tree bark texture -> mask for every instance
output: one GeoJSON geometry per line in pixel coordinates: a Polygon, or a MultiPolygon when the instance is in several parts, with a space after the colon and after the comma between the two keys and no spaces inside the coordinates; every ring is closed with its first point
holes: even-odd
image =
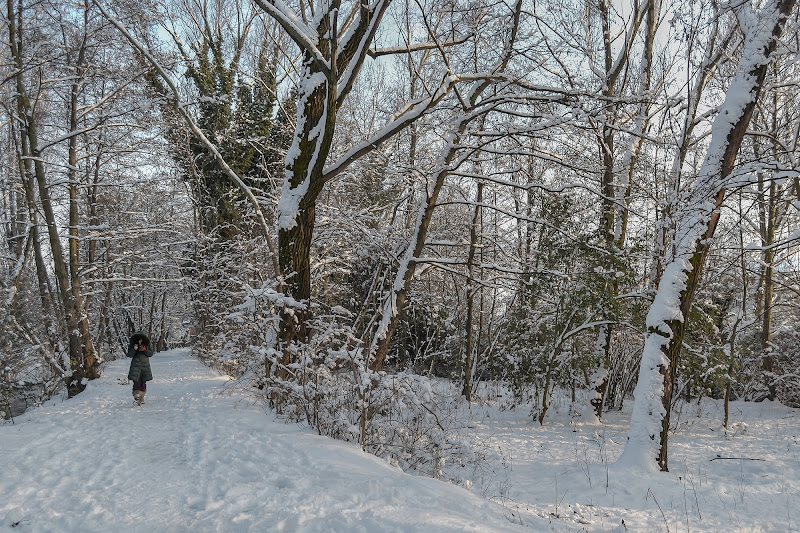
{"type": "Polygon", "coordinates": [[[316,27],[305,27],[317,36],[314,42],[308,41],[308,34],[297,30],[301,20],[289,20],[277,6],[268,0],[256,0],[260,8],[277,19],[303,51],[302,79],[298,99],[297,124],[292,143],[285,160],[285,177],[278,209],[278,257],[282,276],[281,291],[294,300],[281,311],[280,341],[283,355],[278,375],[285,378],[288,367],[294,359],[292,344],[308,342],[310,333],[307,323],[310,317],[309,301],[311,296],[310,253],[314,229],[316,201],[327,180],[324,169],[330,150],[336,123],[337,112],[350,90],[368,49],[367,43],[371,41],[390,0],[381,0],[372,5],[362,3],[357,6],[358,19],[349,38],[345,41],[337,34],[339,30],[337,20],[340,4],[338,0],[326,6],[326,12],[315,17],[316,27]]]}

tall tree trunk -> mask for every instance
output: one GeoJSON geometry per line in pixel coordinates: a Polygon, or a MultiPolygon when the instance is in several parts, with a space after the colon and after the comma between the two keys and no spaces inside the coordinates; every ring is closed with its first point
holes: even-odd
{"type": "MultiPolygon", "coordinates": [[[[604,1],[599,4],[603,29],[605,73],[603,95],[610,100],[620,96],[621,88],[616,87],[621,72],[627,67],[628,61],[621,58],[627,56],[641,22],[646,19],[645,32],[645,43],[640,71],[644,79],[638,95],[642,100],[638,109],[634,134],[627,149],[622,169],[625,174],[619,176],[614,157],[616,128],[614,124],[617,107],[611,105],[598,141],[602,153],[603,171],[601,182],[602,198],[599,228],[605,247],[604,267],[606,302],[601,303],[602,320],[609,321],[613,319],[613,313],[608,307],[616,300],[619,290],[619,282],[614,273],[618,270],[615,258],[619,256],[625,244],[630,186],[641,142],[641,136],[647,126],[648,102],[651,79],[653,44],[657,27],[658,16],[655,0],[648,0],[642,10],[636,2],[634,17],[626,41],[626,52],[614,63],[614,48],[610,30],[609,7],[604,1]],[[623,184],[623,195],[618,192],[623,176],[628,182],[627,187],[623,184]]],[[[599,328],[595,347],[596,367],[593,379],[594,396],[590,402],[597,420],[601,418],[608,385],[613,333],[613,324],[609,323],[599,328]]]]}
{"type": "Polygon", "coordinates": [[[307,70],[304,77],[306,92],[301,94],[298,109],[298,129],[286,163],[286,179],[283,186],[279,211],[278,251],[280,269],[283,274],[282,291],[294,300],[293,305],[284,307],[281,313],[281,341],[283,348],[283,362],[278,374],[284,380],[287,376],[286,371],[293,358],[290,347],[296,342],[307,343],[309,334],[307,324],[310,314],[309,301],[311,294],[311,280],[310,253],[315,221],[316,200],[323,187],[323,168],[331,146],[336,117],[336,81],[328,79],[313,72],[310,66],[311,60],[306,58],[307,70]]]}
{"type": "MultiPolygon", "coordinates": [[[[47,278],[48,274],[42,252],[39,231],[39,224],[36,203],[36,197],[31,158],[27,143],[27,138],[23,135],[17,136],[13,121],[11,121],[12,135],[17,145],[17,155],[20,177],[25,193],[30,229],[29,239],[33,248],[37,280],[37,286],[42,307],[44,323],[48,340],[54,339],[56,335],[56,330],[53,319],[54,308],[47,278]]],[[[48,352],[52,353],[54,345],[46,347],[48,352]]],[[[20,107],[17,111],[22,115],[20,107]]],[[[20,102],[18,98],[18,106],[20,102]]]]}
{"type": "Polygon", "coordinates": [[[324,171],[333,138],[338,110],[351,90],[379,24],[391,0],[380,0],[370,5],[363,3],[358,5],[357,18],[344,37],[339,35],[338,15],[341,1],[335,0],[324,7],[324,12],[317,13],[312,22],[304,18],[289,20],[285,12],[271,0],[256,0],[257,5],[276,20],[302,50],[303,57],[296,126],[292,144],[285,159],[285,176],[278,208],[278,260],[282,277],[280,290],[292,299],[281,311],[280,339],[283,357],[277,369],[267,368],[267,373],[287,379],[289,366],[296,358],[294,350],[296,345],[307,343],[310,333],[309,327],[311,286],[310,252],[314,228],[316,201],[328,178],[324,171]]]}
{"type": "Polygon", "coordinates": [[[468,277],[466,291],[466,298],[467,306],[466,310],[465,337],[464,374],[462,394],[468,402],[472,402],[472,394],[474,366],[473,343],[473,312],[475,291],[474,284],[474,260],[476,247],[478,236],[478,222],[480,215],[480,205],[483,200],[483,190],[484,184],[480,181],[477,185],[476,202],[470,230],[470,243],[467,261],[468,277]]]}
{"type": "Polygon", "coordinates": [[[713,235],[719,219],[719,209],[725,196],[727,179],[732,169],[764,81],[768,65],[786,21],[794,6],[794,0],[775,0],[768,3],[756,15],[749,3],[736,5],[735,11],[744,34],[744,53],[713,126],[711,140],[689,203],[681,212],[678,221],[682,224],[676,236],[676,256],[666,267],[647,318],[647,331],[627,444],[619,463],[624,464],[651,465],[654,460],[662,471],[668,470],[668,436],[672,396],[686,323],[713,235]]]}
{"type": "MultiPolygon", "coordinates": [[[[97,148],[97,153],[94,159],[94,167],[91,173],[91,180],[89,176],[90,172],[87,164],[87,173],[86,180],[88,189],[86,195],[88,211],[87,219],[90,227],[97,227],[100,222],[98,210],[98,195],[100,183],[100,170],[102,162],[103,150],[102,141],[97,148]]],[[[95,272],[102,270],[96,263],[97,259],[97,249],[98,241],[95,239],[89,239],[86,252],[87,264],[91,271],[89,282],[91,288],[93,293],[96,289],[94,285],[96,276],[95,272]]],[[[93,299],[91,295],[87,295],[84,300],[84,306],[87,313],[92,309],[93,299]]],[[[100,345],[100,338],[96,344],[100,345]]],[[[98,316],[103,320],[102,314],[98,316]]],[[[98,331],[100,337],[101,328],[98,331]]]]}
{"type": "Polygon", "coordinates": [[[47,227],[53,260],[53,265],[65,318],[68,338],[69,375],[65,379],[69,397],[73,397],[86,387],[86,379],[81,338],[79,330],[79,313],[70,286],[68,267],[64,258],[45,170],[43,157],[38,148],[38,137],[37,126],[29,100],[23,77],[24,60],[22,56],[20,35],[21,29],[21,12],[14,12],[13,0],[7,0],[7,6],[9,25],[9,46],[16,69],[15,77],[22,135],[26,137],[31,156],[34,162],[33,168],[38,188],[39,198],[47,227]]]}
{"type": "MultiPolygon", "coordinates": [[[[762,355],[761,363],[769,400],[774,401],[777,393],[772,344],[772,324],[774,300],[775,249],[773,245],[782,224],[782,219],[780,205],[784,190],[775,179],[770,179],[768,187],[764,186],[764,172],[759,172],[758,177],[758,184],[759,229],[763,250],[761,287],[762,291],[762,319],[760,336],[762,355]]],[[[770,130],[774,136],[778,137],[778,121],[779,107],[777,94],[773,93],[768,119],[770,130]]],[[[772,158],[778,159],[780,150],[774,140],[770,149],[772,158]]],[[[777,75],[777,69],[773,67],[774,75],[777,75]]],[[[756,156],[760,155],[757,151],[756,156]]]]}
{"type": "MultiPolygon", "coordinates": [[[[774,293],[774,270],[775,252],[772,246],[775,240],[776,230],[778,184],[772,179],[766,192],[760,189],[759,200],[763,207],[761,211],[763,215],[762,222],[763,269],[762,274],[763,307],[760,339],[762,354],[762,367],[767,388],[769,400],[774,401],[776,396],[776,391],[771,339],[774,293]]],[[[761,188],[761,179],[758,186],[761,188]]]]}
{"type": "MultiPolygon", "coordinates": [[[[306,192],[302,199],[297,205],[295,214],[289,224],[282,220],[278,234],[278,254],[280,267],[283,277],[281,291],[293,299],[292,304],[284,306],[280,314],[281,321],[280,334],[282,349],[282,359],[279,368],[275,369],[278,378],[284,380],[289,377],[289,369],[295,358],[294,346],[298,343],[305,344],[309,338],[308,321],[310,317],[311,276],[310,253],[315,221],[315,212],[317,192],[306,192]]],[[[306,159],[287,168],[287,178],[290,174],[293,178],[285,183],[282,199],[294,193],[286,184],[292,184],[294,189],[302,187],[306,183],[318,180],[321,175],[321,166],[316,171],[308,168],[314,153],[313,149],[308,148],[300,154],[306,159]],[[308,171],[311,175],[305,176],[308,171]]],[[[310,130],[317,126],[319,121],[329,119],[322,116],[322,108],[311,108],[309,112],[316,112],[307,118],[306,126],[310,130]]],[[[319,147],[320,151],[325,150],[325,156],[330,146],[330,137],[324,147],[319,147]]],[[[308,137],[311,132],[305,131],[303,136],[308,137]]]]}
{"type": "Polygon", "coordinates": [[[70,93],[69,126],[71,135],[68,142],[68,160],[69,220],[68,241],[70,281],[72,295],[80,333],[83,364],[85,378],[89,380],[100,378],[99,360],[92,341],[88,315],[84,307],[80,271],[80,236],[79,232],[80,216],[78,202],[78,180],[77,176],[78,160],[77,156],[78,106],[79,91],[85,72],[85,58],[88,17],[88,8],[84,7],[84,33],[83,40],[79,49],[75,69],[75,79],[72,84],[70,93]]]}

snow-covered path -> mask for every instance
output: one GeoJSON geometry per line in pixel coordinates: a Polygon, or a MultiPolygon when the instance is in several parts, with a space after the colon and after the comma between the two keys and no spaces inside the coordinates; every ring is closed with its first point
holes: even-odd
{"type": "Polygon", "coordinates": [[[373,532],[532,531],[510,523],[507,510],[454,485],[408,475],[347,444],[320,437],[301,428],[274,421],[259,408],[249,404],[246,397],[224,387],[228,381],[200,364],[184,349],[157,354],[151,359],[155,380],[149,383],[145,407],[133,407],[129,384],[119,382],[127,376],[128,360],[109,362],[102,378],[93,382],[79,397],[31,411],[10,424],[0,426],[0,526],[24,532],[123,531],[127,532],[234,531],[373,532]]]}

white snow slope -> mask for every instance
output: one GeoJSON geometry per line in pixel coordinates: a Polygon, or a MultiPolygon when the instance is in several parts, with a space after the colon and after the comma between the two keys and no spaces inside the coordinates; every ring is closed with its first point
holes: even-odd
{"type": "Polygon", "coordinates": [[[447,474],[472,483],[471,491],[444,482],[408,475],[349,444],[317,436],[306,428],[275,421],[263,408],[252,404],[252,395],[230,387],[230,381],[203,366],[184,349],[157,354],[151,359],[155,380],[148,384],[147,405],[134,408],[127,380],[128,359],[115,361],[75,399],[52,401],[0,427],[0,531],[41,532],[356,532],[592,532],[800,532],[800,411],[773,402],[732,402],[730,429],[722,429],[722,403],[711,400],[679,406],[672,416],[676,431],[670,438],[670,472],[634,471],[613,463],[623,452],[631,411],[605,413],[603,424],[586,422],[573,411],[589,399],[555,395],[544,426],[531,421],[529,405],[515,405],[503,391],[479,390],[486,402],[460,408],[458,416],[470,424],[475,447],[486,460],[447,474]]]}
{"type": "Polygon", "coordinates": [[[242,395],[225,389],[226,379],[209,370],[182,349],[156,354],[151,360],[155,380],[149,383],[145,406],[133,406],[129,384],[121,382],[127,376],[128,360],[109,362],[101,379],[91,382],[85,391],[75,398],[30,411],[12,423],[0,426],[0,528],[23,532],[178,532],[182,531],[427,532],[472,531],[476,532],[531,531],[508,521],[506,509],[454,485],[430,479],[410,476],[353,446],[316,435],[297,426],[276,422],[242,395]]]}

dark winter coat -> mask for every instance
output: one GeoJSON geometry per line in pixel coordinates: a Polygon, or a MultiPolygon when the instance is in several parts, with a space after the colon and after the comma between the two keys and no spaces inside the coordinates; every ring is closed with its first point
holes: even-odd
{"type": "Polygon", "coordinates": [[[132,359],[128,375],[128,379],[132,381],[148,381],[153,380],[149,359],[153,354],[149,338],[144,333],[135,333],[129,341],[128,354],[132,359]],[[145,351],[136,351],[133,346],[141,339],[147,348],[145,351]]]}

